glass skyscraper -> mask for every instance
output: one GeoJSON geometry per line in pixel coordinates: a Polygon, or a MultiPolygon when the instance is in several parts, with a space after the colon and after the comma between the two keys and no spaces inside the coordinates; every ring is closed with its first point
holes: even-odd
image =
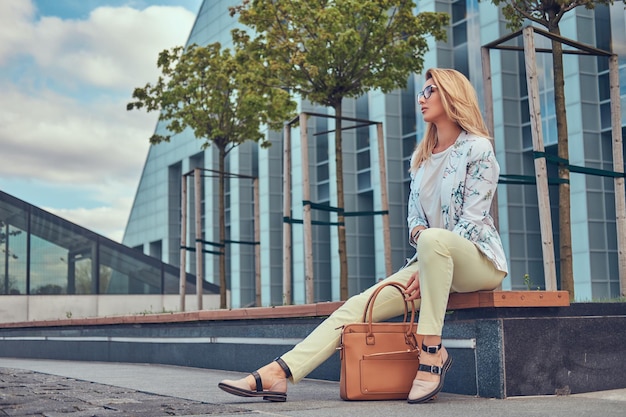
{"type": "MultiPolygon", "coordinates": [[[[253,143],[242,144],[227,156],[227,172],[259,178],[258,217],[254,213],[254,194],[251,180],[231,178],[226,185],[227,257],[227,276],[231,307],[255,306],[255,273],[261,273],[261,305],[283,305],[283,156],[283,132],[266,132],[273,146],[263,150],[253,143]],[[255,226],[260,229],[259,258],[255,255],[255,226]]],[[[126,230],[123,242],[174,265],[180,265],[181,177],[197,167],[211,170],[217,168],[217,149],[201,149],[202,142],[186,132],[150,148],[126,230]]],[[[407,242],[406,212],[409,184],[408,161],[425,128],[416,108],[416,92],[425,81],[420,73],[409,77],[406,88],[385,95],[374,90],[359,98],[344,100],[343,116],[383,122],[393,268],[399,268],[412,250],[407,242]]],[[[577,300],[603,299],[619,296],[616,219],[612,178],[572,173],[571,177],[572,237],[575,288],[577,300]]],[[[565,55],[564,65],[571,165],[612,170],[608,61],[603,57],[565,55]]],[[[491,51],[495,147],[503,175],[535,175],[523,52],[491,51]]],[[[467,75],[478,91],[480,102],[484,104],[480,47],[510,33],[501,12],[488,1],[466,0],[417,1],[416,11],[447,11],[451,17],[447,43],[431,41],[424,67],[452,67],[467,75]]],[[[511,270],[503,285],[504,289],[527,289],[526,275],[534,287],[544,285],[537,193],[534,185],[501,184],[498,189],[498,219],[511,270]]],[[[344,131],[345,210],[349,212],[374,212],[380,209],[380,179],[375,127],[363,127],[344,131]]],[[[568,13],[560,24],[563,36],[619,55],[622,110],[626,108],[626,51],[625,12],[621,3],[611,7],[599,6],[590,11],[580,7],[568,13]]],[[[350,294],[359,293],[386,275],[380,215],[346,217],[350,294]]],[[[310,117],[308,127],[309,165],[311,201],[336,207],[332,118],[310,117]]],[[[339,300],[339,267],[336,232],[334,212],[313,210],[313,242],[315,301],[339,300]]],[[[187,43],[204,45],[218,41],[226,48],[231,44],[230,30],[240,25],[227,8],[241,2],[234,0],[212,0],[203,2],[187,43]]],[[[197,197],[189,183],[187,243],[195,241],[194,201],[201,199],[202,241],[218,243],[217,180],[208,174],[202,177],[202,192],[197,197]]],[[[551,54],[537,54],[544,139],[547,153],[556,154],[556,128],[551,54]]],[[[293,304],[305,302],[303,226],[292,221],[292,272],[293,304]]],[[[299,127],[292,131],[292,219],[303,219],[302,173],[299,127]]],[[[207,245],[204,261],[204,280],[218,284],[218,260],[207,245]]],[[[551,185],[552,219],[558,261],[558,189],[551,185]]],[[[300,101],[299,111],[332,114],[331,110],[300,101]]],[[[187,271],[195,274],[195,255],[188,251],[187,271]]],[[[548,40],[537,36],[537,47],[550,48],[548,40]]],[[[549,165],[549,175],[556,178],[556,166],[549,165]]],[[[165,125],[159,122],[155,131],[162,131],[165,125]]]]}

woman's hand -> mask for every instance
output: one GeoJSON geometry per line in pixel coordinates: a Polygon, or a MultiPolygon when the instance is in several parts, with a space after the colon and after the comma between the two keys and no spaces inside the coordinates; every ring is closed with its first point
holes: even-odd
{"type": "Polygon", "coordinates": [[[410,237],[410,242],[415,245],[417,245],[417,240],[419,236],[419,232],[420,233],[427,228],[424,226],[416,226],[411,230],[410,237]]]}
{"type": "Polygon", "coordinates": [[[407,288],[405,292],[405,300],[410,301],[415,300],[421,298],[420,286],[419,277],[419,271],[415,271],[411,276],[407,283],[407,288]]]}

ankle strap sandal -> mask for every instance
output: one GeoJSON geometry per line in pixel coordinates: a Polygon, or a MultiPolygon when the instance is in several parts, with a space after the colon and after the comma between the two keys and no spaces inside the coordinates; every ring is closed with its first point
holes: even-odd
{"type": "Polygon", "coordinates": [[[286,374],[286,378],[288,378],[292,376],[292,374],[287,364],[279,357],[278,357],[273,360],[276,362],[277,362],[285,373],[286,374]]]}
{"type": "MultiPolygon", "coordinates": [[[[419,364],[418,371],[428,372],[437,375],[441,376],[445,371],[444,366],[431,365],[419,364]]],[[[430,346],[422,345],[422,350],[427,353],[431,354],[435,354],[439,352],[442,347],[441,343],[435,346],[430,346]]]]}
{"type": "MultiPolygon", "coordinates": [[[[413,382],[413,386],[408,396],[407,402],[412,404],[417,403],[422,403],[430,400],[436,397],[443,387],[444,383],[444,378],[452,363],[452,358],[448,355],[445,349],[441,355],[441,359],[443,362],[441,366],[420,364],[418,368],[418,374],[413,382]],[[418,379],[419,377],[419,371],[434,374],[439,376],[439,381],[430,381],[418,379]]],[[[422,345],[422,351],[431,354],[435,354],[440,352],[442,348],[441,344],[434,346],[428,346],[422,345]]]]}
{"type": "Polygon", "coordinates": [[[422,350],[427,353],[434,354],[438,352],[442,347],[442,346],[441,342],[439,345],[433,346],[427,346],[423,344],[422,345],[422,350]]]}

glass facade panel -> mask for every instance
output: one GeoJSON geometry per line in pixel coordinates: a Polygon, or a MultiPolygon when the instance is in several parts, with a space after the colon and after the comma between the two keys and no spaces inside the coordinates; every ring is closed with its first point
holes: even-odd
{"type": "MultiPolygon", "coordinates": [[[[403,158],[408,159],[410,158],[412,154],[415,149],[417,143],[414,136],[410,137],[404,138],[402,143],[403,147],[403,158]]],[[[408,165],[407,168],[408,170],[408,165]]]]}
{"type": "MultiPolygon", "coordinates": [[[[44,211],[0,191],[0,294],[9,295],[27,294],[36,295],[77,294],[177,294],[179,290],[178,269],[129,247],[117,243],[52,214],[44,211]]],[[[195,292],[195,277],[187,273],[187,290],[195,292]]],[[[205,292],[218,293],[220,288],[206,282],[205,292]]]]}
{"type": "Polygon", "coordinates": [[[610,88],[609,75],[610,74],[607,73],[603,74],[598,77],[599,83],[599,97],[600,101],[609,100],[610,98],[610,88]]]}
{"type": "Polygon", "coordinates": [[[454,44],[455,46],[460,45],[467,43],[467,28],[466,21],[462,23],[457,25],[453,27],[453,38],[454,44]]]}
{"type": "Polygon", "coordinates": [[[27,250],[26,231],[0,220],[0,225],[3,229],[0,233],[0,276],[3,276],[1,294],[26,294],[27,278],[26,264],[27,250]]]}
{"type": "Polygon", "coordinates": [[[368,170],[368,172],[361,173],[357,174],[357,179],[358,187],[360,191],[371,189],[371,178],[368,170]]]}
{"type": "Polygon", "coordinates": [[[466,18],[467,9],[466,4],[466,0],[458,0],[452,2],[452,19],[453,21],[457,21],[462,20],[466,18]]]}
{"type": "Polygon", "coordinates": [[[328,201],[330,197],[329,187],[329,183],[323,183],[318,185],[318,200],[321,201],[328,201]]]}
{"type": "Polygon", "coordinates": [[[409,77],[407,84],[407,88],[401,91],[402,109],[402,135],[406,135],[415,132],[417,124],[416,113],[416,105],[417,103],[415,89],[415,81],[414,77],[409,77]]]}
{"type": "Polygon", "coordinates": [[[329,178],[329,172],[328,163],[326,162],[317,166],[317,181],[327,181],[329,178]]]}
{"type": "Polygon", "coordinates": [[[466,46],[461,46],[463,47],[458,47],[454,49],[454,66],[456,70],[462,73],[467,76],[469,75],[469,69],[468,52],[466,46]]]}
{"type": "MultiPolygon", "coordinates": [[[[168,166],[168,197],[167,204],[168,222],[169,250],[165,261],[177,266],[180,264],[180,250],[179,248],[181,240],[181,228],[180,221],[182,214],[181,209],[182,187],[182,163],[177,163],[168,166]]],[[[186,177],[187,187],[193,187],[193,183],[190,184],[186,177]]],[[[155,256],[153,253],[154,248],[150,245],[151,256],[155,256]]],[[[162,254],[162,249],[159,249],[159,253],[162,254]]],[[[158,259],[163,259],[160,254],[158,259]]]]}
{"type": "Polygon", "coordinates": [[[0,292],[2,294],[27,294],[27,264],[28,256],[27,251],[28,241],[28,214],[16,207],[0,199],[0,274],[2,285],[0,292]]]}
{"type": "MultiPolygon", "coordinates": [[[[328,134],[324,133],[313,137],[313,142],[315,145],[315,150],[314,150],[317,179],[317,201],[328,201],[330,197],[329,190],[330,169],[329,166],[329,151],[328,134]]],[[[316,117],[314,120],[316,132],[325,132],[329,130],[328,119],[324,117],[316,117]]]]}
{"type": "Polygon", "coordinates": [[[453,68],[470,78],[470,68],[468,52],[468,25],[467,0],[458,0],[451,3],[451,22],[452,36],[450,40],[452,42],[453,50],[453,68]]]}
{"type": "MultiPolygon", "coordinates": [[[[322,161],[328,161],[328,138],[326,134],[323,135],[320,135],[315,138],[315,142],[316,144],[315,148],[316,156],[318,163],[322,161]]],[[[326,124],[317,127],[326,130],[327,128],[326,124]]]]}
{"type": "Polygon", "coordinates": [[[367,148],[362,151],[358,152],[357,157],[357,170],[359,171],[367,169],[371,168],[370,167],[370,155],[369,148],[367,148]]]}
{"type": "Polygon", "coordinates": [[[100,272],[104,272],[104,277],[98,277],[108,281],[105,286],[105,292],[109,294],[156,294],[160,292],[160,287],[161,275],[159,269],[151,265],[139,261],[133,257],[115,250],[102,244],[99,251],[99,260],[102,267],[100,272]]]}
{"type": "Polygon", "coordinates": [[[595,229],[591,230],[589,242],[589,246],[591,250],[595,250],[604,251],[606,250],[606,239],[604,227],[600,227],[595,229]]]}
{"type": "MultiPolygon", "coordinates": [[[[350,265],[356,273],[349,284],[358,292],[363,291],[376,282],[375,271],[376,271],[374,259],[371,255],[376,249],[375,241],[376,235],[372,216],[366,215],[364,216],[359,216],[355,218],[357,239],[356,240],[356,252],[360,255],[356,261],[350,265]]],[[[360,194],[358,198],[358,206],[360,211],[370,211],[374,209],[373,198],[373,193],[369,191],[360,194]]]]}
{"type": "Polygon", "coordinates": [[[69,267],[67,262],[68,256],[68,251],[62,247],[33,235],[31,238],[31,249],[30,272],[31,294],[67,294],[69,289],[69,267]]]}
{"type": "Polygon", "coordinates": [[[600,105],[601,126],[602,130],[611,128],[611,114],[610,101],[600,105]]]}

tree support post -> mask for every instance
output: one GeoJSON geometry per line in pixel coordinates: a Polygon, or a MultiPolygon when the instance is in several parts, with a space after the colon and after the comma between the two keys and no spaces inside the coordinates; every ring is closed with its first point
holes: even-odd
{"type": "Polygon", "coordinates": [[[255,246],[254,244],[255,260],[255,300],[256,306],[261,307],[262,305],[261,276],[261,270],[260,227],[259,181],[258,178],[254,178],[253,181],[254,213],[254,238],[255,246]]]}
{"type": "Polygon", "coordinates": [[[179,279],[180,307],[180,311],[185,312],[186,284],[186,253],[187,217],[187,176],[183,174],[181,182],[181,221],[180,252],[179,279]]]}
{"type": "MultiPolygon", "coordinates": [[[[489,133],[492,139],[492,144],[495,153],[495,126],[494,121],[493,98],[490,53],[490,49],[481,46],[481,55],[483,79],[484,100],[485,122],[489,133]]],[[[499,231],[499,217],[498,196],[497,189],[494,194],[490,211],[495,226],[499,231]]],[[[502,290],[502,285],[501,283],[497,288],[497,290],[502,290]]]]}
{"type": "Polygon", "coordinates": [[[310,191],[309,166],[307,120],[307,114],[303,112],[299,115],[299,120],[301,143],[302,167],[302,180],[304,207],[303,208],[304,248],[305,264],[305,291],[306,303],[310,304],[314,303],[314,290],[313,279],[314,275],[313,256],[313,248],[312,225],[310,191]]]}
{"type": "Polygon", "coordinates": [[[202,176],[200,168],[194,168],[194,189],[195,197],[194,201],[195,211],[195,234],[196,240],[195,244],[196,250],[196,283],[197,305],[197,310],[202,310],[203,306],[202,304],[203,290],[203,254],[202,229],[201,206],[201,182],[202,176]]]}
{"type": "Polygon", "coordinates": [[[622,139],[621,114],[621,102],[619,80],[619,67],[618,56],[614,54],[609,59],[609,71],[611,110],[612,138],[613,170],[617,173],[621,173],[621,176],[615,176],[614,181],[614,188],[616,216],[617,237],[618,267],[620,287],[620,294],[622,297],[626,296],[626,198],[624,172],[624,160],[622,139]]]}
{"type": "MultiPolygon", "coordinates": [[[[493,101],[492,82],[491,71],[490,50],[482,46],[481,51],[481,56],[483,76],[484,101],[485,115],[485,122],[489,133],[493,139],[492,144],[495,153],[495,133],[494,118],[493,101]]],[[[490,212],[495,224],[496,228],[499,229],[498,200],[497,191],[494,195],[490,212]]]]}
{"type": "MultiPolygon", "coordinates": [[[[550,208],[547,169],[545,156],[534,158],[541,232],[545,282],[546,290],[551,291],[557,290],[552,224],[550,208]]],[[[527,79],[533,148],[535,153],[544,154],[544,149],[539,98],[538,77],[536,67],[536,57],[533,28],[529,26],[523,29],[524,51],[527,79]]]]}
{"type": "Polygon", "coordinates": [[[284,128],[283,155],[283,305],[292,305],[292,290],[291,286],[292,272],[292,227],[290,222],[292,211],[291,207],[292,203],[292,181],[291,174],[292,170],[291,153],[291,127],[288,123],[284,128]]]}
{"type": "Polygon", "coordinates": [[[391,242],[389,216],[389,208],[386,171],[386,162],[384,146],[383,126],[381,122],[376,124],[378,147],[379,169],[380,181],[381,203],[381,209],[384,213],[382,218],[383,226],[383,236],[385,260],[385,266],[386,276],[390,276],[392,273],[391,242]]]}

